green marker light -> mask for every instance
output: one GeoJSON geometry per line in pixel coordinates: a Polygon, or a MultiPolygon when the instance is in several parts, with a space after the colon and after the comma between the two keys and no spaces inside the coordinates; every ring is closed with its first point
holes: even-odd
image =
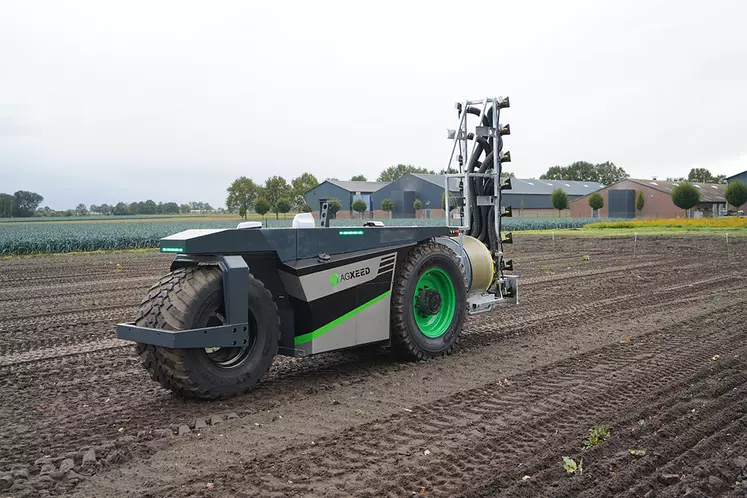
{"type": "Polygon", "coordinates": [[[337,233],[342,236],[346,236],[363,235],[365,231],[359,230],[342,230],[337,233]]]}
{"type": "Polygon", "coordinates": [[[161,247],[161,252],[174,253],[183,253],[184,249],[181,247],[161,247]]]}

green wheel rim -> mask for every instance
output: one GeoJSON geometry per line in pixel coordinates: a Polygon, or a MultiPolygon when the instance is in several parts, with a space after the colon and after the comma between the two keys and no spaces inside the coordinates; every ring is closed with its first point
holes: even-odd
{"type": "Polygon", "coordinates": [[[453,282],[450,276],[442,268],[431,268],[424,272],[417,283],[413,298],[413,306],[415,321],[421,333],[429,338],[436,338],[442,336],[448,329],[454,316],[456,308],[456,294],[453,282]],[[437,292],[441,298],[441,305],[439,310],[435,314],[429,315],[424,315],[418,310],[416,306],[418,294],[426,289],[437,292]]]}

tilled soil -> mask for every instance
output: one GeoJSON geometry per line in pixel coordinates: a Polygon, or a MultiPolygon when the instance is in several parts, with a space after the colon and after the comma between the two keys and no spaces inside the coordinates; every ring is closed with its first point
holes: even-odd
{"type": "Polygon", "coordinates": [[[132,346],[113,337],[113,323],[130,320],[149,285],[168,268],[171,257],[149,252],[33,257],[0,261],[0,494],[14,496],[72,495],[89,496],[589,496],[747,496],[747,241],[705,237],[624,239],[556,238],[517,235],[515,245],[506,247],[520,277],[521,304],[467,319],[459,350],[449,358],[419,363],[399,362],[383,349],[371,348],[299,359],[278,358],[266,379],[250,394],[220,402],[182,401],[150,380],[134,355],[132,346]],[[592,426],[609,425],[610,438],[586,450],[583,444],[592,426]],[[562,468],[562,456],[583,460],[582,472],[568,473],[562,468]]]}

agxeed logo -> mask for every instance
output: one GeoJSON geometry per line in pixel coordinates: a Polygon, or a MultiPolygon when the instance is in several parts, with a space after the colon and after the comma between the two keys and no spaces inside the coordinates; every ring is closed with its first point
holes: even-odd
{"type": "Polygon", "coordinates": [[[341,274],[333,273],[330,277],[330,284],[334,287],[338,285],[341,281],[345,281],[364,276],[370,274],[371,270],[370,267],[366,267],[354,271],[346,272],[341,274]]]}

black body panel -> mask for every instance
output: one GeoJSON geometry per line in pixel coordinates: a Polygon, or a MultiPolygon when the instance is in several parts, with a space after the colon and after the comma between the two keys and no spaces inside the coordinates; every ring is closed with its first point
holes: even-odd
{"type": "Polygon", "coordinates": [[[445,225],[432,227],[380,227],[324,228],[240,229],[210,230],[188,230],[160,240],[161,251],[174,252],[192,255],[238,255],[263,253],[268,254],[277,254],[280,261],[285,262],[317,257],[321,254],[332,255],[415,243],[448,234],[448,229],[445,225]]]}

